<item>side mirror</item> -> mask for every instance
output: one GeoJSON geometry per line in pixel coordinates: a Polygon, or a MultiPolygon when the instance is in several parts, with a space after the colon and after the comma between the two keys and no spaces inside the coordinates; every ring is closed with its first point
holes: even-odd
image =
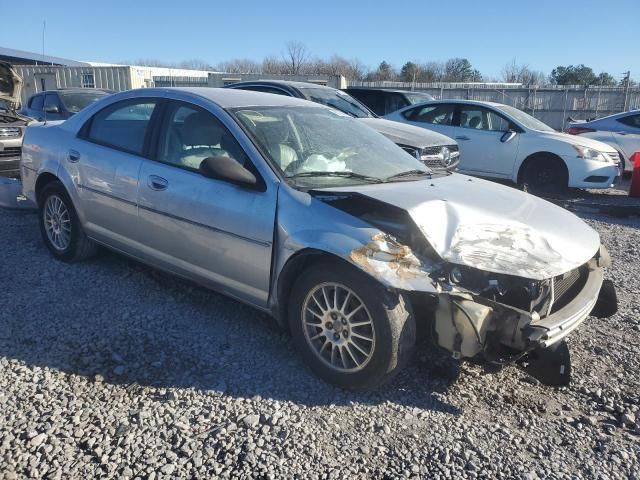
{"type": "Polygon", "coordinates": [[[43,111],[46,113],[53,113],[55,114],[60,113],[60,110],[58,106],[54,105],[48,105],[43,108],[43,111]]]}
{"type": "Polygon", "coordinates": [[[233,183],[248,185],[255,185],[257,181],[256,177],[236,160],[232,158],[224,156],[212,156],[204,159],[199,166],[199,170],[203,176],[217,179],[226,180],[233,183]]]}
{"type": "Polygon", "coordinates": [[[502,143],[506,143],[510,141],[516,136],[517,132],[516,132],[513,130],[512,130],[505,131],[500,140],[502,143]]]}

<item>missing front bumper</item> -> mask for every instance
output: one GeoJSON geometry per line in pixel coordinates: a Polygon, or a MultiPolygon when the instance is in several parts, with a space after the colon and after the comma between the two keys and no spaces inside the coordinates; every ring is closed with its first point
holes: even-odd
{"type": "Polygon", "coordinates": [[[435,316],[435,331],[438,344],[450,351],[458,358],[471,358],[482,354],[490,358],[510,356],[515,359],[528,352],[546,349],[558,344],[587,318],[598,301],[603,281],[603,271],[601,263],[594,259],[588,265],[588,274],[583,287],[570,302],[551,314],[542,318],[535,312],[528,312],[482,297],[461,293],[451,293],[441,294],[435,316]]]}

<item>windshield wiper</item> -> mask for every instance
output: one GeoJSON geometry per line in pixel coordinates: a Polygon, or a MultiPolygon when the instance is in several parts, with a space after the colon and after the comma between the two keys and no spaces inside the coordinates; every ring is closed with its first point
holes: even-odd
{"type": "Polygon", "coordinates": [[[307,177],[332,177],[351,178],[366,181],[372,183],[383,183],[383,180],[379,178],[360,174],[354,172],[344,171],[308,171],[306,172],[300,172],[287,177],[289,179],[307,177]]]}
{"type": "Polygon", "coordinates": [[[423,170],[413,169],[414,170],[410,170],[403,172],[387,177],[384,181],[388,181],[393,179],[411,176],[418,176],[427,175],[431,178],[432,176],[432,172],[423,170]]]}

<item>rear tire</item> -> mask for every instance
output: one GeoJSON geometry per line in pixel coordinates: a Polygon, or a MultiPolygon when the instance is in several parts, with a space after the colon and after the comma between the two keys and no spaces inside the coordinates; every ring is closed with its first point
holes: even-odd
{"type": "Polygon", "coordinates": [[[291,294],[288,312],[289,325],[295,345],[311,370],[325,381],[346,389],[371,389],[386,383],[402,369],[412,356],[416,341],[416,325],[407,298],[402,294],[389,291],[369,276],[351,266],[338,261],[331,261],[313,265],[303,272],[297,280],[291,294]]]}
{"type": "Polygon", "coordinates": [[[520,185],[523,190],[536,195],[553,194],[561,194],[566,192],[568,188],[568,173],[566,167],[561,160],[547,155],[536,155],[527,162],[522,173],[520,185]]]}
{"type": "Polygon", "coordinates": [[[39,196],[39,223],[43,241],[55,259],[69,263],[79,262],[91,257],[97,252],[98,246],[86,236],[73,204],[63,184],[57,180],[46,185],[39,196]]]}

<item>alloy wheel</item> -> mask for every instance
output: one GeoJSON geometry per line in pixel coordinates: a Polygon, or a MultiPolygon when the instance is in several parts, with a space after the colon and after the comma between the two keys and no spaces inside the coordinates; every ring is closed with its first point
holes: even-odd
{"type": "Polygon", "coordinates": [[[43,217],[44,225],[47,237],[53,247],[59,251],[64,251],[69,247],[71,240],[71,218],[68,210],[62,199],[57,195],[50,195],[46,200],[44,207],[44,213],[43,217]]]}
{"type": "Polygon", "coordinates": [[[308,293],[303,303],[301,315],[305,337],[315,354],[328,366],[341,372],[354,372],[362,370],[370,361],[375,350],[376,333],[372,318],[364,303],[352,290],[341,284],[332,282],[318,285],[308,293]]]}

